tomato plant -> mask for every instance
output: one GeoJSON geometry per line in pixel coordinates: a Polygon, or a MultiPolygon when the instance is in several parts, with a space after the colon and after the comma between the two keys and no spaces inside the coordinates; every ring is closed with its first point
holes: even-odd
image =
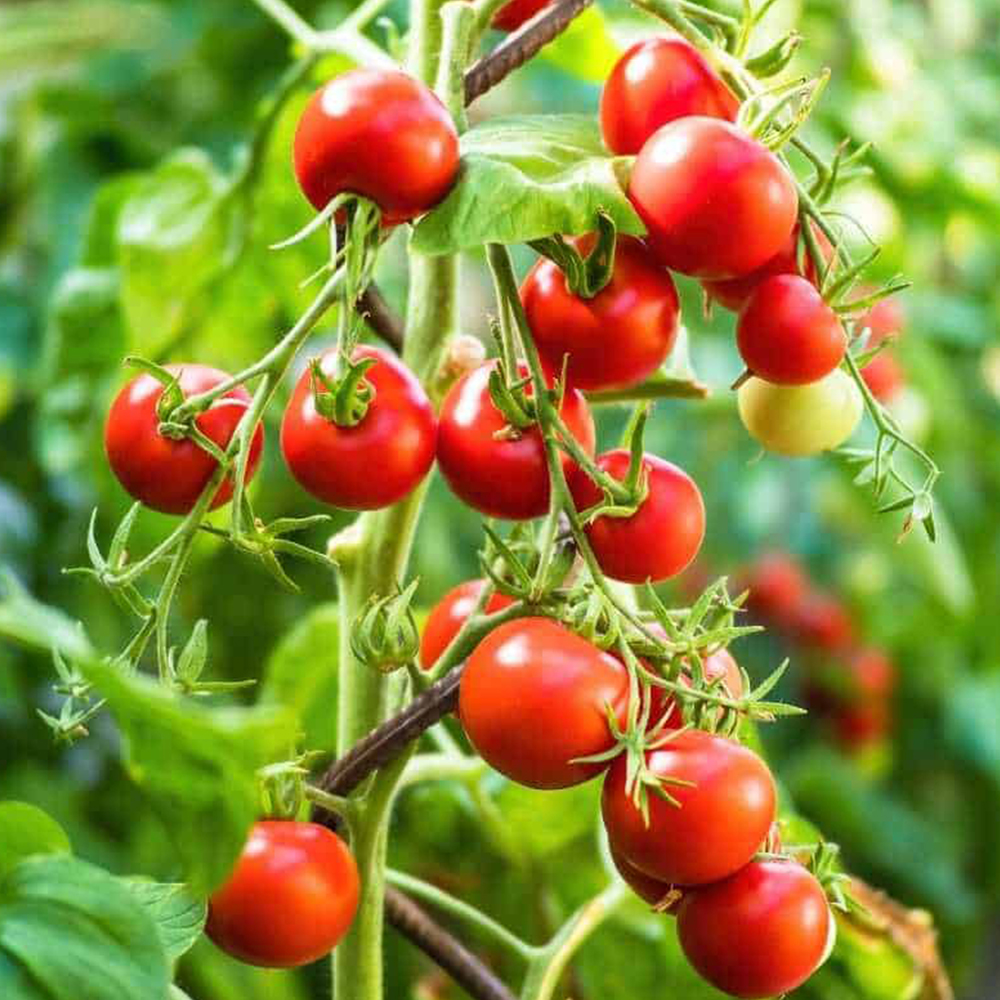
{"type": "Polygon", "coordinates": [[[268,821],[255,824],[230,879],[211,896],[206,933],[224,951],[250,964],[283,968],[307,964],[321,958],[335,947],[353,922],[359,899],[359,879],[355,861],[341,839],[321,825],[290,821],[268,821]]]}
{"type": "MultiPolygon", "coordinates": [[[[126,491],[148,508],[170,514],[187,514],[192,510],[217,469],[218,461],[204,448],[188,437],[172,437],[161,431],[161,424],[170,414],[159,412],[165,385],[152,374],[143,373],[130,380],[117,395],[109,411],[105,427],[104,444],[110,466],[126,491]]],[[[216,447],[226,449],[247,407],[249,396],[241,386],[235,386],[196,419],[196,428],[216,447]]],[[[164,370],[174,376],[182,395],[191,395],[211,389],[230,379],[225,372],[199,364],[169,366],[164,370]]],[[[258,426],[254,432],[245,475],[247,480],[253,477],[260,460],[264,440],[263,429],[258,426]]],[[[234,489],[230,476],[220,486],[208,506],[215,510],[230,500],[234,489]]]]}

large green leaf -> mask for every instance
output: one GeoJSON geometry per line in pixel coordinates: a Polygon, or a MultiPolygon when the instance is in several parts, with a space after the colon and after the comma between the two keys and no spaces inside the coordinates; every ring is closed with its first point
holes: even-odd
{"type": "Polygon", "coordinates": [[[116,366],[127,352],[127,342],[119,305],[120,275],[115,267],[75,268],[64,275],[54,292],[47,335],[48,373],[55,376],[84,372],[101,376],[116,366]]]}
{"type": "Polygon", "coordinates": [[[552,42],[541,50],[540,56],[577,78],[594,83],[603,83],[621,54],[620,49],[610,34],[604,15],[598,7],[592,6],[577,18],[552,42]]]}
{"type": "Polygon", "coordinates": [[[298,737],[291,714],[274,706],[249,709],[207,707],[174,694],[142,676],[127,677],[107,664],[91,661],[81,668],[108,702],[123,734],[127,768],[161,819],[182,861],[185,877],[195,893],[205,894],[225,879],[244,842],[246,833],[260,811],[255,772],[262,766],[286,756],[298,737]]]}
{"type": "Polygon", "coordinates": [[[411,239],[414,250],[431,255],[468,250],[488,242],[515,244],[555,234],[578,235],[592,230],[599,209],[611,215],[622,232],[641,235],[645,230],[625,195],[621,181],[628,160],[609,156],[602,144],[596,118],[584,115],[528,115],[492,119],[466,132],[462,139],[462,166],[459,179],[447,198],[418,224],[411,239]]]}
{"type": "Polygon", "coordinates": [[[82,861],[68,857],[47,857],[24,860],[0,880],[0,995],[6,1000],[166,1000],[170,978],[168,961],[153,921],[130,891],[113,876],[82,861]]]}
{"type": "Polygon", "coordinates": [[[184,884],[172,883],[162,883],[140,878],[127,878],[122,880],[143,906],[154,922],[165,952],[171,961],[175,961],[187,952],[198,940],[204,926],[207,913],[206,903],[193,899],[184,884]]]}
{"type": "Polygon", "coordinates": [[[0,879],[25,858],[33,855],[64,854],[71,853],[70,841],[62,827],[43,810],[26,802],[7,801],[0,803],[0,879]]]}
{"type": "Polygon", "coordinates": [[[47,651],[56,649],[71,657],[84,657],[92,655],[92,650],[81,628],[62,611],[35,600],[11,572],[0,569],[0,640],[5,638],[36,649],[47,651]]]}
{"type": "Polygon", "coordinates": [[[171,342],[204,304],[198,297],[227,262],[233,248],[235,215],[232,201],[226,197],[230,183],[200,150],[185,150],[176,154],[137,184],[121,207],[116,230],[122,278],[122,304],[134,351],[153,356],[171,342]]]}

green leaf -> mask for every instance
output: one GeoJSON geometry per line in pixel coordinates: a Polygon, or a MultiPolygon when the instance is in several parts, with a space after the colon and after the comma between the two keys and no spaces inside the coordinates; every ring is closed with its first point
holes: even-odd
{"type": "Polygon", "coordinates": [[[166,1000],[170,978],[168,962],[153,922],[130,891],[113,876],[85,862],[68,857],[47,857],[24,860],[0,880],[0,995],[6,1000],[166,1000]]]}
{"type": "Polygon", "coordinates": [[[334,750],[336,740],[336,730],[339,648],[339,613],[336,605],[331,603],[315,607],[283,636],[272,651],[265,666],[261,703],[286,706],[295,712],[305,733],[305,746],[312,750],[334,750]]]}
{"type": "Polygon", "coordinates": [[[44,811],[28,803],[12,801],[0,802],[0,879],[25,858],[34,855],[71,854],[70,840],[62,827],[44,811]]]}
{"type": "Polygon", "coordinates": [[[175,961],[187,952],[196,942],[202,933],[207,913],[206,904],[189,896],[186,885],[175,883],[162,883],[140,878],[125,878],[121,880],[142,904],[153,921],[166,954],[171,961],[175,961]]]}
{"type": "Polygon", "coordinates": [[[123,204],[116,229],[122,280],[122,304],[131,339],[130,350],[154,357],[180,333],[202,304],[197,299],[227,262],[233,247],[235,215],[232,204],[226,197],[230,184],[201,150],[180,151],[142,180],[123,204]]]}
{"type": "Polygon", "coordinates": [[[61,611],[35,600],[21,584],[13,574],[5,570],[0,570],[0,636],[42,651],[58,650],[71,659],[92,656],[93,652],[87,639],[76,623],[61,611]]]}
{"type": "Polygon", "coordinates": [[[126,766],[135,782],[144,790],[154,811],[158,813],[183,865],[185,878],[196,894],[206,894],[226,878],[259,811],[256,770],[287,755],[298,735],[289,713],[275,708],[210,708],[181,697],[142,676],[127,677],[109,665],[91,660],[80,667],[107,701],[123,734],[126,766]]]}
{"type": "Polygon", "coordinates": [[[540,54],[542,58],[578,78],[593,83],[603,83],[622,52],[610,34],[606,20],[601,10],[592,6],[575,19],[556,39],[541,50],[540,54]]]}
{"type": "Polygon", "coordinates": [[[444,201],[418,224],[411,239],[414,250],[433,255],[471,249],[489,242],[520,243],[556,234],[577,235],[593,230],[598,209],[610,214],[621,233],[642,235],[644,228],[625,195],[621,181],[629,160],[610,157],[603,147],[596,118],[584,115],[529,115],[492,119],[466,132],[462,138],[462,169],[458,182],[444,201]]]}
{"type": "Polygon", "coordinates": [[[47,350],[50,374],[55,375],[75,374],[85,372],[102,375],[116,366],[127,350],[127,341],[119,306],[120,275],[116,267],[76,268],[64,274],[53,294],[49,328],[47,332],[47,350]]]}
{"type": "Polygon", "coordinates": [[[141,187],[145,176],[139,172],[118,174],[102,185],[97,192],[92,203],[85,233],[81,261],[82,267],[99,269],[118,265],[118,245],[117,234],[119,219],[124,205],[141,187]]]}

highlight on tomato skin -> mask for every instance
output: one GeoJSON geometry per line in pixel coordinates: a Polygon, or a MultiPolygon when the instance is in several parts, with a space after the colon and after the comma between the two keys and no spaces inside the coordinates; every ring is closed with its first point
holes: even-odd
{"type": "Polygon", "coordinates": [[[205,933],[220,949],[248,964],[270,968],[293,968],[313,962],[328,954],[347,933],[355,917],[361,892],[357,867],[349,849],[337,835],[319,824],[286,820],[262,820],[255,824],[229,878],[210,898],[205,933]]]}
{"type": "MultiPolygon", "coordinates": [[[[105,452],[114,475],[130,495],[151,510],[183,516],[192,510],[217,469],[217,460],[190,438],[174,439],[160,434],[157,406],[164,392],[164,384],[151,374],[144,372],[133,378],[119,391],[108,413],[104,435],[105,452]]],[[[251,400],[244,386],[235,386],[195,419],[195,426],[221,449],[227,448],[251,400]]],[[[185,398],[209,391],[230,378],[228,373],[205,365],[188,363],[165,365],[166,370],[176,377],[185,398]]],[[[252,437],[245,478],[248,483],[255,475],[263,452],[264,428],[258,424],[252,437]]],[[[213,511],[230,501],[234,485],[230,474],[221,484],[209,507],[213,511]]]]}
{"type": "MultiPolygon", "coordinates": [[[[420,650],[420,665],[425,670],[430,670],[461,629],[474,610],[487,581],[483,579],[467,580],[452,588],[433,608],[425,623],[421,637],[420,650]]],[[[515,599],[495,591],[486,602],[483,613],[490,614],[513,604],[515,599]]]]}
{"type": "Polygon", "coordinates": [[[663,35],[642,40],[634,44],[619,58],[604,84],[600,104],[600,120],[603,139],[609,150],[618,155],[636,155],[648,138],[661,127],[679,118],[690,116],[708,116],[735,122],[740,103],[693,45],[681,37],[663,35]]]}

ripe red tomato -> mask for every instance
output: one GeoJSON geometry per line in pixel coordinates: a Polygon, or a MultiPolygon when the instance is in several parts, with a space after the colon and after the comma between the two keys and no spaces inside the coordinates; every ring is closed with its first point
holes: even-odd
{"type": "Polygon", "coordinates": [[[848,609],[834,596],[815,590],[799,604],[791,624],[791,629],[797,641],[805,645],[829,652],[843,651],[854,643],[856,636],[852,618],[848,609]]]}
{"type": "MultiPolygon", "coordinates": [[[[905,325],[905,314],[901,301],[898,296],[879,299],[867,313],[860,317],[856,324],[856,330],[860,333],[865,327],[869,329],[868,347],[873,347],[887,338],[898,336],[902,333],[905,325]]],[[[863,286],[860,291],[864,294],[869,294],[874,290],[872,286],[863,286]]]]}
{"type": "Polygon", "coordinates": [[[635,160],[628,189],[629,198],[648,229],[647,240],[657,259],[668,268],[700,278],[723,279],[743,277],[766,263],[784,248],[795,226],[798,202],[794,181],[773,153],[732,124],[715,118],[691,117],[676,120],[660,129],[649,138],[635,160]]]}
{"type": "Polygon", "coordinates": [[[896,357],[887,350],[883,350],[861,369],[862,377],[875,398],[885,404],[889,403],[898,396],[905,383],[905,378],[903,370],[896,357]]]}
{"type": "MultiPolygon", "coordinates": [[[[393,354],[376,347],[360,346],[353,357],[373,357],[378,362],[364,374],[375,393],[362,420],[354,426],[339,426],[316,410],[313,373],[307,369],[298,381],[282,421],[281,444],[286,463],[296,480],[315,497],[334,506],[355,510],[377,509],[391,505],[409,494],[423,478],[435,460],[436,420],[428,398],[418,380],[393,354]]],[[[337,354],[333,348],[319,359],[323,373],[332,376],[336,370],[337,354]]]]}
{"type": "MultiPolygon", "coordinates": [[[[611,859],[624,882],[643,900],[653,906],[658,906],[675,889],[671,885],[647,875],[638,869],[619,853],[611,849],[611,859]]],[[[661,912],[675,914],[683,897],[679,896],[669,907],[661,912]]]]}
{"type": "Polygon", "coordinates": [[[682,731],[658,749],[647,752],[646,760],[649,771],[662,778],[675,778],[692,784],[665,784],[665,788],[680,805],[673,805],[655,794],[648,795],[649,826],[626,792],[627,761],[623,755],[614,761],[605,780],[602,798],[602,814],[612,846],[639,870],[664,882],[682,886],[699,885],[724,878],[748,863],[764,841],[775,817],[776,790],[769,770],[760,757],[736,742],[698,730],[682,731]]]}
{"type": "Polygon", "coordinates": [[[847,660],[846,667],[851,683],[852,693],[865,699],[889,697],[897,684],[897,669],[891,658],[881,650],[873,647],[856,650],[847,660]]]}
{"type": "Polygon", "coordinates": [[[607,764],[573,763],[576,759],[608,751],[616,742],[607,722],[609,705],[623,727],[626,720],[629,692],[629,676],[620,661],[548,618],[524,618],[501,625],[487,635],[468,659],[460,684],[459,715],[467,735],[479,754],[499,772],[528,787],[547,789],[563,788],[589,780],[607,768],[607,764]]]}
{"type": "Polygon", "coordinates": [[[402,72],[382,69],[354,69],[336,77],[313,94],[299,121],[293,145],[294,170],[304,194],[318,211],[322,209],[337,195],[346,192],[367,196],[381,208],[385,225],[408,221],[432,208],[445,196],[455,179],[459,163],[458,134],[450,115],[435,94],[419,81],[402,72]]]}
{"type": "Polygon", "coordinates": [[[883,700],[875,700],[868,703],[838,707],[833,713],[833,728],[838,742],[847,749],[859,749],[884,740],[890,735],[892,728],[892,713],[891,706],[883,700]]]}
{"type": "MultiPolygon", "coordinates": [[[[126,491],[150,509],[171,514],[187,514],[194,506],[216,470],[217,461],[190,439],[175,440],[158,434],[160,420],[156,409],[164,389],[163,384],[150,374],[142,373],[128,382],[117,395],[109,412],[105,429],[105,449],[111,468],[126,491]]],[[[227,393],[196,418],[197,428],[223,450],[227,447],[250,402],[248,393],[240,386],[227,393]]],[[[203,393],[231,377],[224,371],[198,364],[165,366],[176,376],[185,397],[203,393]]],[[[258,425],[252,438],[245,480],[250,482],[259,464],[264,440],[263,427],[258,425]]],[[[210,505],[213,510],[228,502],[233,493],[233,481],[231,475],[224,480],[210,505]]]]}
{"type": "Polygon", "coordinates": [[[600,120],[604,142],[611,151],[620,155],[636,155],[650,136],[661,127],[676,119],[688,116],[705,116],[735,121],[740,103],[715,73],[704,58],[690,43],[680,37],[660,36],[637,42],[619,58],[605,83],[600,102],[600,120]]]}
{"type": "MultiPolygon", "coordinates": [[[[820,282],[813,259],[806,250],[803,254],[804,270],[800,270],[798,250],[800,227],[797,222],[783,249],[761,267],[742,278],[718,281],[703,281],[702,285],[712,300],[733,311],[738,311],[756,288],[766,278],[781,274],[800,274],[816,286],[820,282]]],[[[833,257],[833,248],[824,233],[812,223],[812,231],[824,257],[828,261],[833,257]]]]}
{"type": "MultiPolygon", "coordinates": [[[[550,485],[543,440],[537,425],[524,429],[516,436],[495,436],[507,426],[504,416],[494,404],[489,391],[489,376],[496,363],[494,359],[460,378],[448,393],[441,408],[437,456],[441,472],[457,496],[470,506],[489,516],[517,520],[531,519],[547,513],[550,499],[550,485]]],[[[589,454],[593,453],[595,440],[594,422],[588,405],[581,392],[571,388],[565,393],[561,415],[576,439],[589,454]]],[[[568,471],[574,464],[565,456],[562,463],[568,471]]]]}
{"type": "Polygon", "coordinates": [[[360,886],[356,864],[344,841],[319,824],[290,821],[261,821],[254,825],[229,880],[210,897],[206,933],[218,947],[240,960],[255,965],[276,968],[290,968],[313,962],[330,952],[349,929],[358,905],[360,886]]]}
{"type": "Polygon", "coordinates": [[[800,604],[806,597],[809,585],[807,576],[796,559],[787,553],[775,552],[764,554],[754,562],[748,571],[743,585],[748,589],[747,608],[756,616],[773,622],[783,628],[788,627],[800,604]]]}
{"type": "MultiPolygon", "coordinates": [[[[425,623],[420,643],[420,663],[424,670],[430,670],[458,633],[475,608],[486,581],[481,579],[465,581],[451,589],[434,607],[425,623]]],[[[489,614],[503,609],[514,603],[512,598],[502,593],[494,592],[488,600],[484,610],[489,614]]]]}
{"type": "MultiPolygon", "coordinates": [[[[569,356],[567,370],[570,383],[585,390],[627,387],[641,382],[664,362],[674,345],[679,325],[679,301],[671,276],[654,259],[643,242],[625,235],[617,240],[612,280],[596,295],[587,300],[569,292],[563,272],[550,259],[539,260],[521,286],[521,296],[534,341],[549,370],[560,372],[565,354],[569,356]]],[[[583,255],[589,254],[596,242],[592,234],[572,242],[583,255]]]]}
{"type": "Polygon", "coordinates": [[[797,385],[815,382],[833,371],[840,363],[846,351],[847,341],[838,316],[825,301],[812,283],[798,275],[784,274],[767,278],[759,284],[744,304],[737,325],[737,341],[739,352],[750,371],[771,383],[797,385]]]}
{"type": "Polygon", "coordinates": [[[510,32],[514,31],[544,8],[551,4],[554,0],[511,0],[499,9],[493,17],[491,22],[492,26],[498,29],[510,32]]]}
{"type": "Polygon", "coordinates": [[[687,893],[678,913],[678,932],[681,946],[694,968],[716,988],[739,998],[767,998],[786,994],[804,983],[825,960],[832,942],[833,922],[822,886],[804,867],[792,860],[761,860],[752,862],[725,881],[687,893]]]}
{"type": "MultiPolygon", "coordinates": [[[[723,689],[733,698],[740,698],[743,693],[743,677],[738,663],[727,649],[720,649],[706,657],[703,662],[703,669],[707,680],[711,681],[721,677],[723,689]]],[[[679,729],[684,723],[683,715],[673,697],[663,689],[658,689],[653,696],[654,700],[649,719],[649,728],[657,726],[666,714],[666,720],[663,725],[669,728],[679,729]]],[[[690,674],[686,671],[679,675],[680,683],[690,686],[690,674]]]]}
{"type": "MultiPolygon", "coordinates": [[[[705,513],[700,491],[692,479],[678,467],[653,455],[646,454],[643,460],[648,476],[649,495],[631,517],[600,516],[586,526],[586,534],[599,564],[604,572],[613,579],[631,583],[664,580],[681,572],[696,556],[704,537],[705,513]]],[[[601,500],[599,488],[578,468],[573,470],[569,483],[575,505],[581,511],[593,506],[601,500]]],[[[631,457],[626,449],[618,449],[601,455],[597,465],[616,479],[624,480],[631,457]]]]}

